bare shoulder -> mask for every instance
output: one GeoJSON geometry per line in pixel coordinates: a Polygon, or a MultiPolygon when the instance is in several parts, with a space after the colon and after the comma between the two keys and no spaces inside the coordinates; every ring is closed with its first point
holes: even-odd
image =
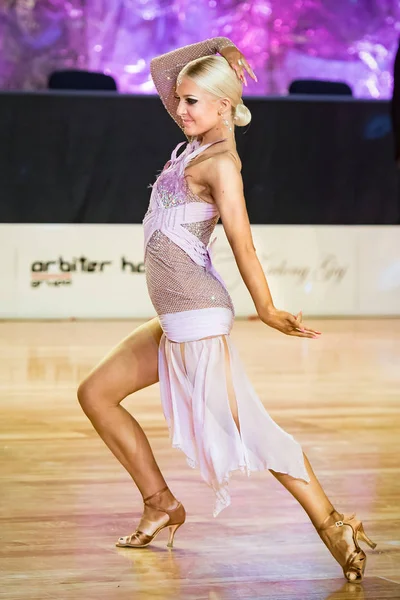
{"type": "Polygon", "coordinates": [[[217,190],[233,185],[235,189],[242,189],[243,185],[241,175],[241,162],[238,154],[224,143],[221,143],[206,150],[197,157],[194,160],[186,169],[186,176],[193,192],[207,202],[214,203],[217,190]]]}
{"type": "Polygon", "coordinates": [[[241,161],[238,154],[234,151],[230,149],[226,149],[221,151],[214,154],[212,158],[212,162],[215,169],[225,169],[223,168],[231,169],[235,166],[237,170],[241,171],[242,165],[241,161]]]}
{"type": "Polygon", "coordinates": [[[240,159],[236,152],[229,149],[216,153],[208,159],[207,178],[210,183],[214,183],[219,180],[231,177],[236,179],[237,177],[241,178],[241,169],[242,167],[240,159]]]}
{"type": "Polygon", "coordinates": [[[194,166],[198,164],[207,163],[204,168],[208,169],[211,164],[221,167],[225,164],[229,164],[229,159],[235,163],[240,171],[242,167],[242,164],[239,156],[235,149],[230,148],[226,141],[222,141],[207,149],[197,157],[194,160],[191,164],[194,166]]]}

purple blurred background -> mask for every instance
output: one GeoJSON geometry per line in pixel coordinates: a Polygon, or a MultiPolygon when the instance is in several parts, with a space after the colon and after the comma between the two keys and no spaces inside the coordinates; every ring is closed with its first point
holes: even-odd
{"type": "Polygon", "coordinates": [[[291,80],[298,78],[315,78],[346,81],[357,97],[388,98],[392,93],[392,67],[400,31],[400,0],[90,0],[0,0],[0,89],[17,89],[30,90],[46,88],[48,75],[53,69],[78,68],[103,71],[114,76],[121,92],[154,93],[149,73],[149,62],[152,57],[180,46],[223,34],[233,40],[247,57],[258,75],[259,83],[250,82],[245,94],[285,94],[291,80]]]}

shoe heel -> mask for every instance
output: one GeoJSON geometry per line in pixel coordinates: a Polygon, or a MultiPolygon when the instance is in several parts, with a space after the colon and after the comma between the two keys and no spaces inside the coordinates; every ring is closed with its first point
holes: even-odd
{"type": "Polygon", "coordinates": [[[169,537],[167,545],[167,547],[172,548],[173,548],[173,544],[174,538],[176,532],[182,524],[175,524],[177,525],[173,525],[169,526],[169,537]]]}
{"type": "Polygon", "coordinates": [[[365,532],[362,524],[361,523],[357,531],[357,537],[358,537],[366,543],[370,548],[375,549],[377,545],[377,544],[372,541],[366,534],[365,532]]]}

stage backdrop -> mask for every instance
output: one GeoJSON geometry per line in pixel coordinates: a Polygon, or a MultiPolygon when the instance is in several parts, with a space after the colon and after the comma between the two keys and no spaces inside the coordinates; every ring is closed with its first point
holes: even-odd
{"type": "Polygon", "coordinates": [[[148,68],[152,57],[179,47],[215,36],[229,36],[246,55],[258,75],[258,84],[250,82],[249,94],[285,94],[292,79],[308,77],[346,80],[358,97],[390,97],[392,82],[392,63],[399,33],[400,17],[400,4],[398,0],[205,0],[26,0],[4,1],[0,2],[0,89],[37,89],[46,87],[48,74],[54,69],[83,68],[111,73],[117,80],[121,91],[141,93],[155,93],[148,68]]]}
{"type": "MultiPolygon", "coordinates": [[[[140,225],[11,225],[0,225],[1,252],[0,259],[0,318],[148,318],[155,314],[147,294],[143,260],[143,231],[140,225]]],[[[276,306],[294,312],[302,309],[306,315],[400,315],[400,226],[358,226],[277,226],[253,225],[252,229],[257,253],[266,272],[276,306]]],[[[216,233],[218,237],[213,249],[215,266],[222,276],[232,296],[238,317],[256,314],[251,299],[241,279],[232,253],[221,226],[217,226],[216,233]]]]}

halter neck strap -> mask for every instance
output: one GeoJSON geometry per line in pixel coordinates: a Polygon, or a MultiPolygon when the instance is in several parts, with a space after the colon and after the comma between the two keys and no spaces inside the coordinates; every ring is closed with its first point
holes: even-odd
{"type": "Polygon", "coordinates": [[[187,149],[185,149],[185,152],[181,155],[185,164],[185,165],[190,161],[192,160],[208,148],[213,145],[227,140],[224,138],[222,139],[213,141],[207,144],[196,147],[191,151],[189,150],[190,146],[188,143],[187,149]],[[186,151],[187,150],[188,150],[187,154],[186,151]]]}
{"type": "Polygon", "coordinates": [[[223,137],[222,139],[213,141],[207,144],[197,146],[198,142],[199,141],[195,140],[189,143],[183,142],[179,143],[173,151],[171,155],[170,164],[168,170],[174,168],[178,163],[179,165],[178,170],[179,174],[183,173],[188,163],[208,148],[213,145],[227,140],[223,137]],[[183,152],[178,156],[177,155],[178,150],[185,144],[187,144],[183,152]]]}
{"type": "Polygon", "coordinates": [[[178,150],[185,144],[187,143],[185,142],[181,142],[176,146],[171,155],[171,157],[170,159],[172,163],[175,162],[177,155],[178,150]]]}

